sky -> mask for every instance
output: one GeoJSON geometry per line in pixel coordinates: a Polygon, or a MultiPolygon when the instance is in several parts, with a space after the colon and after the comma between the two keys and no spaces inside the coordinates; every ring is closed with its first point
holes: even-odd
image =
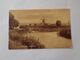
{"type": "Polygon", "coordinates": [[[43,17],[44,19],[45,17],[45,22],[47,23],[51,23],[52,24],[56,23],[57,20],[59,20],[64,24],[71,22],[70,21],[70,10],[68,9],[33,9],[31,10],[10,10],[10,11],[14,16],[15,19],[19,21],[20,24],[24,24],[35,23],[41,23],[43,17]]]}

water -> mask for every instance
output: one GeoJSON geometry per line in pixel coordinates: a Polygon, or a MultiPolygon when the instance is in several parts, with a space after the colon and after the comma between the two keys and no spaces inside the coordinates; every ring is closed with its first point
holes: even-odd
{"type": "Polygon", "coordinates": [[[27,34],[30,36],[34,36],[37,40],[38,38],[40,42],[45,45],[46,48],[68,48],[72,46],[72,43],[70,39],[68,39],[61,37],[57,35],[57,32],[34,32],[27,34]]]}

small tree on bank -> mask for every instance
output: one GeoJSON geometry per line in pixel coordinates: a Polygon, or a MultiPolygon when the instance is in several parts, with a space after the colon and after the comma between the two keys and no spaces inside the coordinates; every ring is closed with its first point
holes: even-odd
{"type": "Polygon", "coordinates": [[[58,27],[62,27],[60,26],[62,25],[60,20],[57,20],[56,22],[56,26],[58,27]]]}

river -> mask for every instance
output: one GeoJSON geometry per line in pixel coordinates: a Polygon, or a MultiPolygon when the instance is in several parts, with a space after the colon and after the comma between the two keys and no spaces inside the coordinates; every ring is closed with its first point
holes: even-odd
{"type": "Polygon", "coordinates": [[[72,41],[69,39],[67,39],[63,37],[58,36],[57,33],[58,32],[33,32],[28,34],[29,36],[33,36],[37,39],[39,39],[39,42],[45,45],[46,48],[70,48],[72,45],[72,41]]]}

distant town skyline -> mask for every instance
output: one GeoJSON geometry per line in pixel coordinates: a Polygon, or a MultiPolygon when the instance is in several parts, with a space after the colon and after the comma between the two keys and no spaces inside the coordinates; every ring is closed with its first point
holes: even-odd
{"type": "Polygon", "coordinates": [[[59,20],[64,24],[71,22],[70,21],[70,13],[69,9],[41,9],[39,10],[10,10],[11,14],[12,13],[16,20],[18,20],[20,24],[24,24],[35,23],[41,23],[43,18],[44,18],[46,23],[52,23],[50,24],[56,23],[57,20],[59,20]]]}

